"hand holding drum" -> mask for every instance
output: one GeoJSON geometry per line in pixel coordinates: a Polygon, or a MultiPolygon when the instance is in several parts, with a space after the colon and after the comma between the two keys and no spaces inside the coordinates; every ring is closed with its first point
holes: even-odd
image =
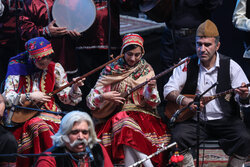
{"type": "Polygon", "coordinates": [[[53,18],[56,20],[56,25],[59,27],[66,28],[69,33],[69,35],[73,35],[77,32],[83,32],[87,30],[94,22],[96,15],[96,10],[95,5],[92,0],[56,0],[54,3],[52,11],[53,18]]]}

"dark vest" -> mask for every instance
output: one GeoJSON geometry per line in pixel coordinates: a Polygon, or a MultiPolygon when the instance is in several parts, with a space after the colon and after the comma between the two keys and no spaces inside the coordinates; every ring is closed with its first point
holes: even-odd
{"type": "MultiPolygon", "coordinates": [[[[218,84],[216,89],[216,93],[218,93],[226,91],[233,88],[231,87],[230,74],[230,58],[220,54],[220,66],[218,70],[218,74],[217,78],[218,84]]],[[[198,58],[194,59],[191,59],[188,65],[187,66],[187,79],[183,89],[181,93],[184,94],[195,94],[196,92],[197,87],[198,75],[199,71],[198,58]]],[[[239,111],[239,105],[235,102],[234,97],[234,93],[232,93],[229,101],[225,100],[225,96],[219,97],[219,102],[224,114],[224,117],[239,116],[240,112],[239,111]]]]}
{"type": "MultiPolygon", "coordinates": [[[[91,162],[91,167],[104,167],[104,158],[101,146],[99,145],[101,144],[95,144],[93,148],[91,149],[94,159],[95,160],[91,162]]],[[[72,158],[69,156],[63,157],[57,156],[59,157],[55,157],[56,162],[56,166],[59,167],[73,167],[72,158]]],[[[65,147],[52,147],[46,151],[56,153],[65,153],[65,147]]]]}

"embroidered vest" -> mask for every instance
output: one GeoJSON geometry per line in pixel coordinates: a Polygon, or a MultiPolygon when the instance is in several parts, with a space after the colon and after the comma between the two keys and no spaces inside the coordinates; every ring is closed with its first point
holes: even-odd
{"type": "MultiPolygon", "coordinates": [[[[217,78],[218,84],[216,89],[216,93],[218,93],[226,91],[232,88],[231,86],[230,75],[230,58],[223,55],[219,54],[220,58],[220,66],[218,70],[218,74],[217,78]]],[[[187,79],[183,89],[181,93],[184,94],[195,94],[196,92],[197,87],[198,75],[199,71],[198,58],[191,60],[187,67],[187,79]]],[[[240,112],[239,111],[239,105],[235,102],[234,97],[234,93],[230,94],[230,99],[225,100],[225,96],[219,97],[219,102],[223,111],[224,115],[224,117],[239,116],[240,112]]]]}
{"type": "MultiPolygon", "coordinates": [[[[51,61],[51,62],[48,66],[47,70],[43,71],[40,76],[39,81],[39,88],[41,92],[49,93],[53,91],[54,90],[55,82],[55,76],[54,72],[55,68],[55,63],[51,61]]],[[[33,83],[32,79],[30,75],[26,75],[28,76],[20,76],[19,84],[18,89],[18,93],[22,87],[23,88],[22,93],[25,93],[32,92],[33,84],[33,83]]],[[[52,100],[43,104],[45,105],[43,105],[47,110],[56,111],[57,111],[57,106],[56,106],[54,97],[52,95],[51,99],[52,100]]]]}

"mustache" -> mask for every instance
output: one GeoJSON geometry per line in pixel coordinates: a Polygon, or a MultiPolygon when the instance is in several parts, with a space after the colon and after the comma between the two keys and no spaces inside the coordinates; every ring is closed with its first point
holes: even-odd
{"type": "Polygon", "coordinates": [[[88,145],[88,141],[85,139],[81,139],[83,140],[76,140],[72,143],[70,143],[70,146],[73,147],[78,146],[76,145],[84,144],[85,146],[88,145]]]}

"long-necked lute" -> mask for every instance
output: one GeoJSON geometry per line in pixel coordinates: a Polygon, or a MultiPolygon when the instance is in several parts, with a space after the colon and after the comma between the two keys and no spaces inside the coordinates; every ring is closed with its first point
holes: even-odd
{"type": "MultiPolygon", "coordinates": [[[[124,54],[122,54],[118,56],[109,61],[102,65],[94,69],[83,75],[79,77],[74,81],[73,80],[67,84],[49,93],[46,94],[51,97],[64,89],[72,85],[80,80],[89,76],[98,71],[102,69],[107,65],[115,61],[116,61],[124,56],[124,54]]],[[[35,116],[39,111],[29,110],[16,108],[11,119],[12,122],[15,123],[23,123],[28,120],[35,116]]],[[[40,107],[44,104],[41,103],[37,104],[35,104],[29,101],[25,101],[24,105],[21,107],[25,107],[34,108],[40,107]]],[[[9,111],[6,112],[9,113],[9,111]]]]}
{"type": "MultiPolygon", "coordinates": [[[[219,97],[226,96],[225,98],[229,100],[226,95],[228,95],[234,91],[236,89],[242,88],[242,86],[235,88],[227,90],[227,91],[216,94],[211,96],[207,96],[201,97],[201,100],[204,105],[208,104],[211,101],[219,97]]],[[[184,107],[179,105],[176,102],[168,101],[165,107],[165,114],[169,120],[170,119],[171,119],[175,112],[180,109],[184,107]]],[[[187,108],[188,109],[183,110],[180,114],[176,120],[176,122],[181,122],[193,117],[194,116],[196,112],[187,108]]],[[[183,95],[185,96],[194,99],[196,95],[183,95]]],[[[250,85],[250,83],[249,83],[244,86],[245,87],[249,87],[250,85]]]]}
{"type": "MultiPolygon", "coordinates": [[[[95,109],[97,110],[92,110],[91,112],[93,117],[100,119],[103,119],[108,117],[116,112],[120,111],[122,108],[122,104],[118,105],[114,102],[108,101],[104,101],[100,108],[95,109]]],[[[178,63],[160,73],[146,81],[138,85],[131,89],[124,92],[121,92],[121,97],[126,98],[133,92],[139,89],[144,86],[149,82],[152,80],[156,80],[161,77],[165,75],[171,71],[175,68],[185,63],[189,63],[187,62],[191,61],[189,60],[195,56],[191,56],[178,63]]]]}

